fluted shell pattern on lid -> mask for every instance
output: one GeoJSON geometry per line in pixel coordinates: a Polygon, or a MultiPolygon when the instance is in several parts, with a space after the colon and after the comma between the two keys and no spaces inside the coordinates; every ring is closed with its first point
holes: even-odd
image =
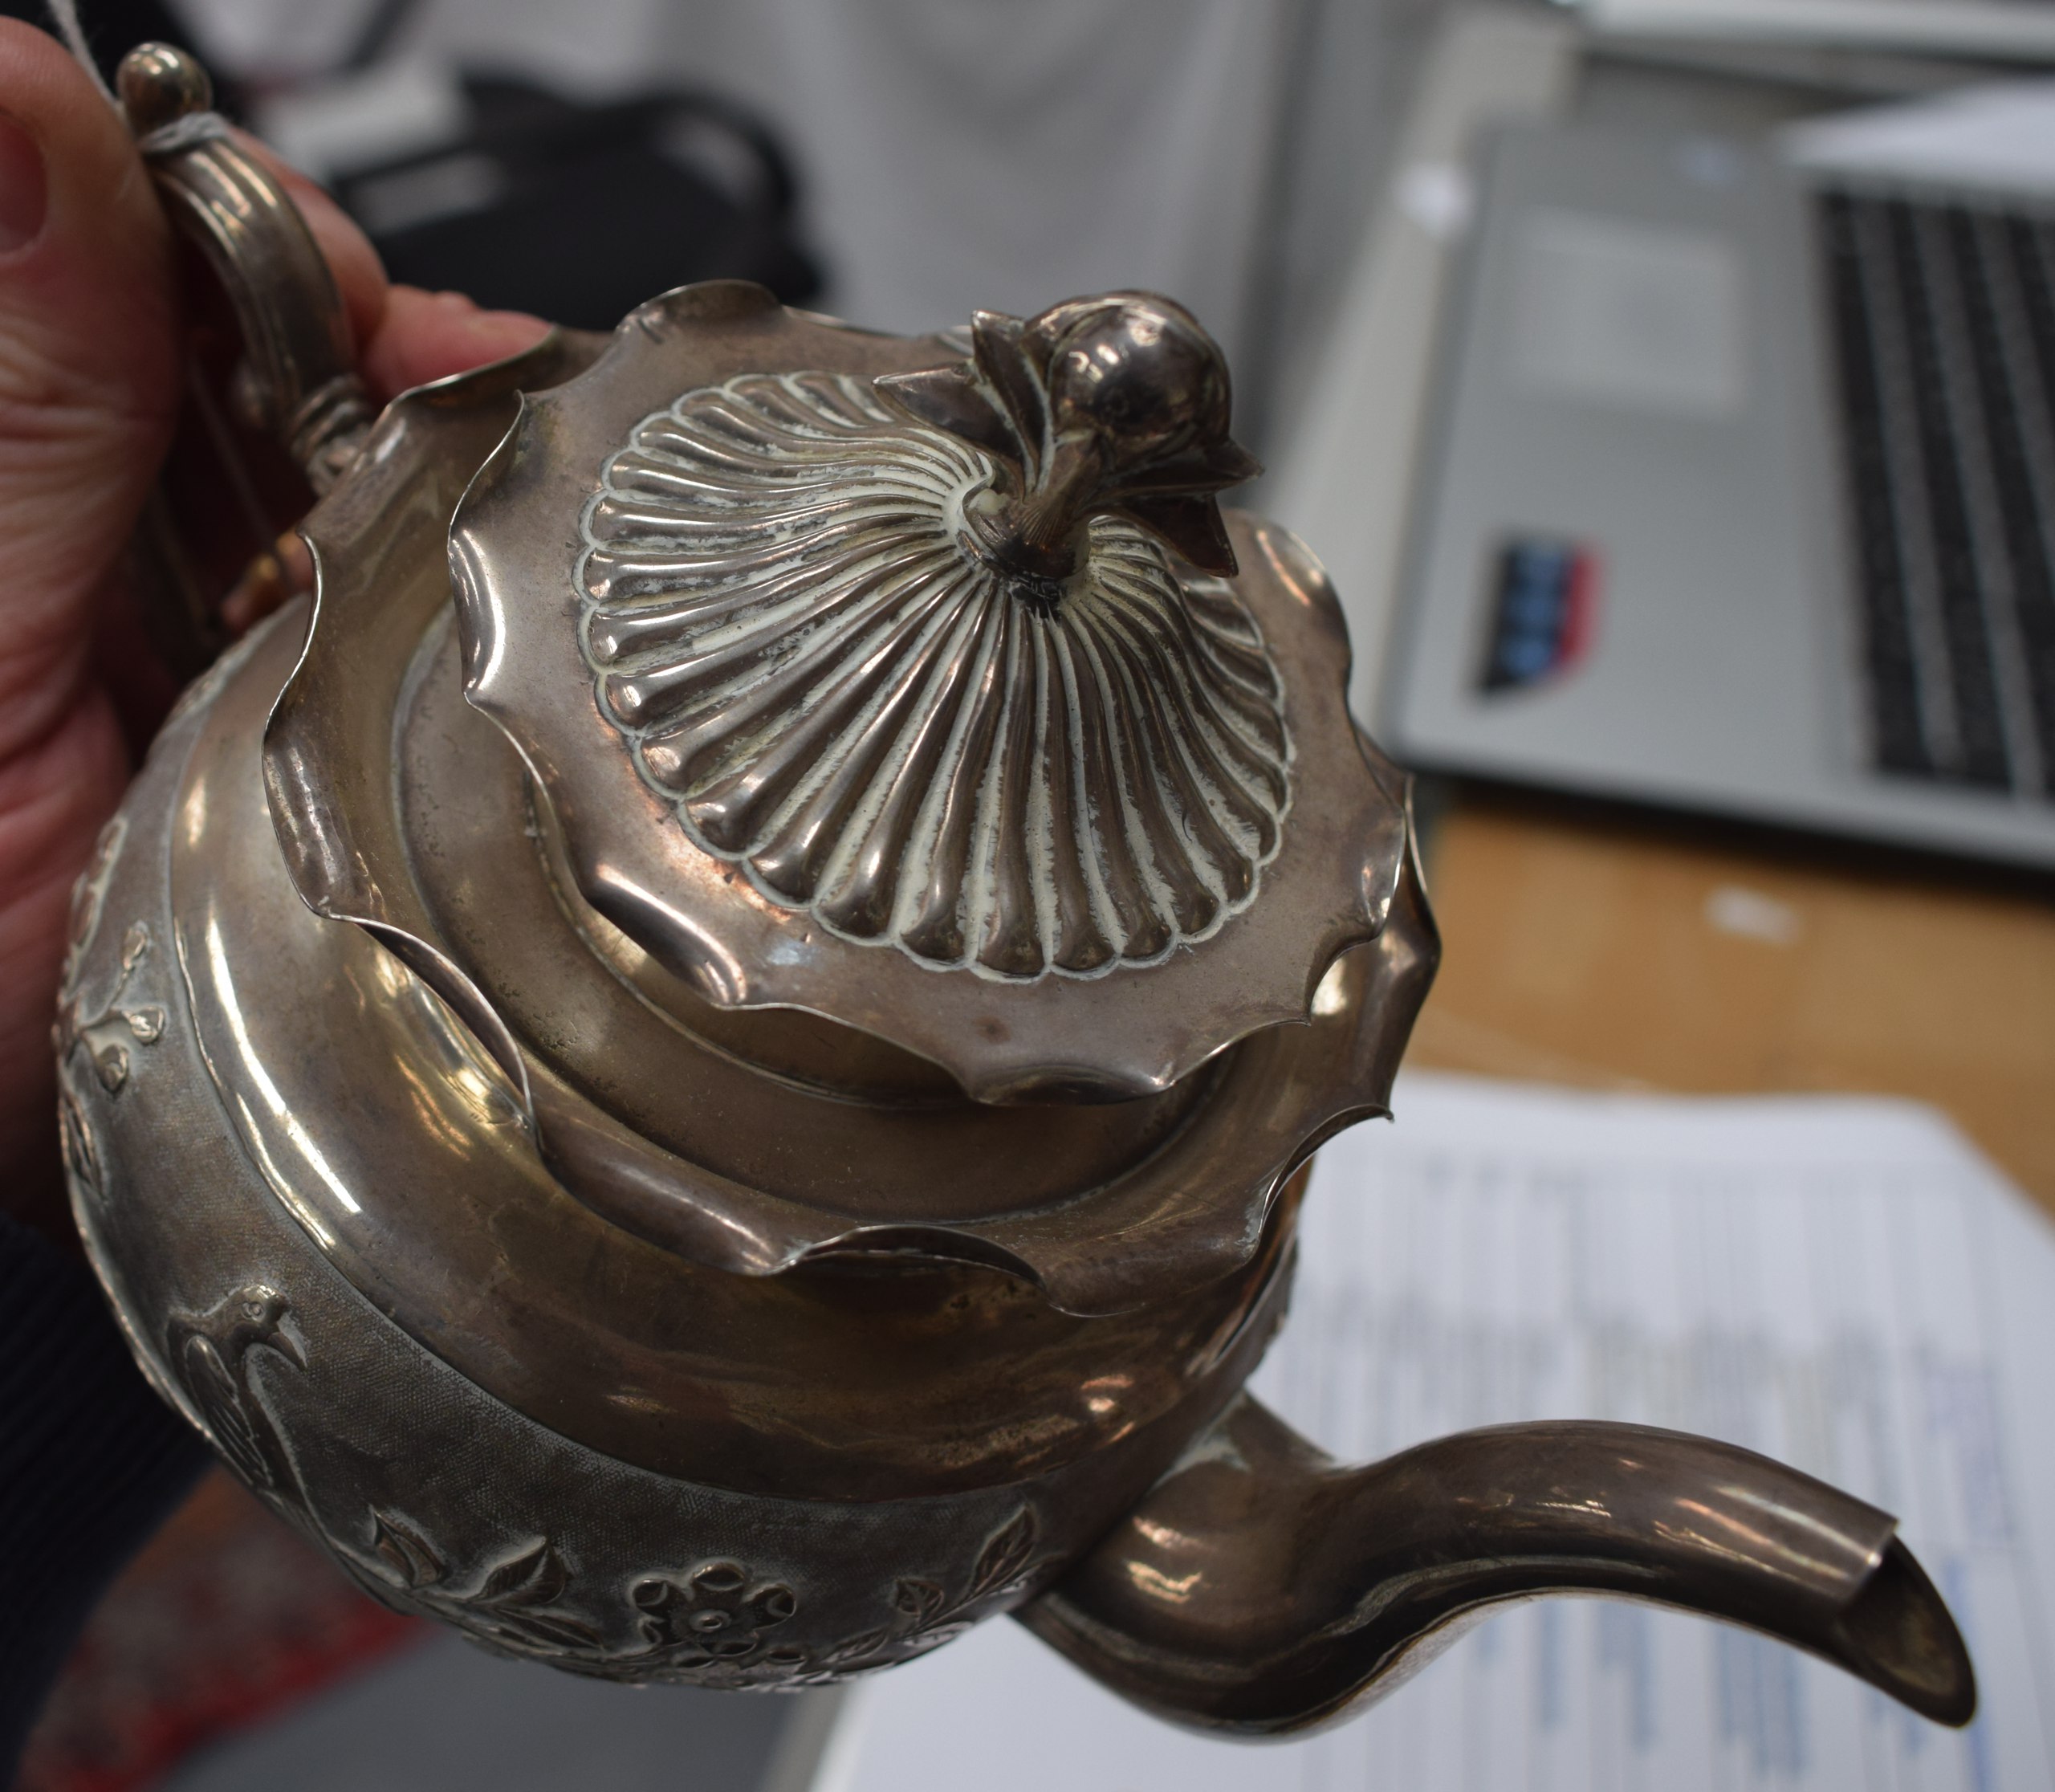
{"type": "Polygon", "coordinates": [[[1102,974],[1203,939],[1252,900],[1289,810],[1292,751],[1280,680],[1255,624],[1223,580],[1177,576],[1154,536],[1117,514],[1091,519],[1084,561],[1052,604],[991,568],[965,541],[964,504],[993,483],[997,464],[979,446],[901,415],[861,379],[819,373],[750,375],[688,393],[637,424],[584,512],[577,574],[583,643],[601,709],[698,845],[743,868],[759,891],[850,940],[897,947],[924,963],[1004,979],[1102,974]]]}

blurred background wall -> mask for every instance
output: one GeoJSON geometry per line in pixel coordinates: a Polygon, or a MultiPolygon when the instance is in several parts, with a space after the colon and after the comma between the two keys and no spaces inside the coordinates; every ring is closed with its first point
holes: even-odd
{"type": "MultiPolygon", "coordinates": [[[[818,303],[864,325],[909,332],[963,320],[977,305],[1028,313],[1066,295],[1122,286],[1157,289],[1186,302],[1224,344],[1238,380],[1239,429],[1260,449],[1307,378],[1302,349],[1325,316],[1365,222],[1375,167],[1403,105],[1402,80],[1440,0],[422,0],[396,13],[380,55],[523,73],[594,98],[676,82],[724,89],[760,110],[791,151],[801,181],[804,226],[828,277],[818,303]]],[[[203,51],[220,64],[267,81],[315,79],[344,56],[381,9],[377,0],[173,0],[203,51]]]]}

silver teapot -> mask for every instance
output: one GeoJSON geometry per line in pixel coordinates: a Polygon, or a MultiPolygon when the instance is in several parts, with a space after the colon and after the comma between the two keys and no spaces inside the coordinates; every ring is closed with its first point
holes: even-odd
{"type": "Polygon", "coordinates": [[[56,1037],[67,1168],[80,1231],[139,1363],[242,1480],[372,1594],[502,1652],[616,1680],[787,1689],[891,1666],[1009,1612],[1090,1674],[1166,1718],[1249,1734],[1288,1731],[1352,1709],[1497,1602],[1569,1590],[1653,1599],[1755,1627],[1835,1661],[1932,1719],[1967,1722],[1975,1686],[1960,1635],[1886,1515],[1771,1460],[1712,1441],[1620,1424],[1525,1424],[1451,1436],[1369,1467],[1338,1466],[1240,1391],[1285,1312],[1307,1160],[1337,1130],[1378,1114],[1438,956],[1402,775],[1351,722],[1344,622],[1320,568],[1287,532],[1215,502],[1255,469],[1229,435],[1229,378],[1216,346],[1174,303],[1123,292],[914,340],[867,333],[722,282],[655,298],[605,337],[560,331],[523,356],[368,406],[333,283],[291,202],[210,117],[205,75],[180,53],[147,46],[123,66],[121,93],[168,207],[212,258],[241,320],[249,395],[324,494],[303,523],[317,586],[225,655],[182,699],[79,886],[56,1037]]]}

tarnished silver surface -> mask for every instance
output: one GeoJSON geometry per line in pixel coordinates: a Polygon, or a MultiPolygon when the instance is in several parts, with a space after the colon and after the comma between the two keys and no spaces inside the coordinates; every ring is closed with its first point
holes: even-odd
{"type": "MultiPolygon", "coordinates": [[[[291,666],[294,641],[282,627],[214,703],[166,797],[181,821],[166,845],[166,873],[193,1035],[230,1126],[319,1253],[396,1323],[490,1391],[568,1435],[629,1461],[723,1485],[828,1499],[1001,1483],[1121,1445],[1170,1456],[1193,1425],[1227,1397],[1275,1318],[1288,1228],[1268,1187],[1198,1284],[1095,1321],[1060,1312],[1019,1279],[927,1252],[923,1272],[901,1268],[922,1232],[905,1228],[901,1245],[775,1276],[737,1276],[612,1223],[551,1169],[541,1141],[594,1105],[563,1090],[561,1110],[539,1103],[540,1140],[507,1081],[444,1005],[366,930],[323,922],[299,902],[273,844],[253,746],[267,694],[291,666]],[[275,998],[279,967],[291,966],[297,1000],[275,998]]],[[[861,1106],[743,1070],[647,1012],[616,985],[608,1015],[642,1016],[649,1029],[613,1041],[655,1053],[763,1163],[782,1118],[785,1174],[799,1182],[812,1163],[822,1182],[852,1142],[890,1153],[903,1179],[979,1180],[981,1118],[1013,1155],[1030,1151],[1021,1110],[861,1106]]],[[[1181,1151],[1137,1140],[1159,1201],[1203,1179],[1194,1163],[1219,1137],[1202,1102],[1203,1135],[1181,1151]]],[[[1293,1100],[1294,1078],[1263,1076],[1231,1110],[1282,1154],[1288,1135],[1257,1103],[1293,1100]]],[[[1142,1250],[1108,1257],[1144,1287],[1158,1258],[1142,1250]]],[[[1039,1118],[1052,1155],[1064,1151],[1058,1113],[1039,1118]]],[[[476,739],[503,753],[497,731],[471,715],[476,739]]],[[[502,914],[512,877],[487,880],[502,914]]],[[[1203,1212],[1185,1223],[1214,1236],[1203,1212]]],[[[533,1086],[557,1085],[539,1065],[533,1086]]]]}
{"type": "Polygon", "coordinates": [[[825,1278],[752,1281],[692,1266],[601,1221],[556,1187],[440,1001],[367,935],[307,911],[278,863],[210,893],[188,886],[193,841],[265,822],[254,740],[267,693],[291,665],[304,612],[282,616],[169,727],[79,892],[67,1000],[85,1020],[63,1059],[74,1211],[140,1362],[244,1480],[387,1602],[454,1623],[490,1647],[612,1677],[739,1686],[798,1684],[908,1658],[1029,1597],[1136,1501],[1251,1370],[1281,1311],[1292,1197],[1247,1279],[1211,1289],[1182,1321],[1068,1322],[991,1272],[857,1266],[825,1278]],[[281,1077],[316,1068],[265,1053],[264,1022],[283,1009],[372,1020],[382,1057],[332,1031],[318,1093],[328,1108],[363,1103],[355,1155],[298,1125],[281,1077]],[[232,939],[257,909],[300,932],[285,990],[239,966],[232,939]]]}
{"type": "MultiPolygon", "coordinates": [[[[551,384],[590,360],[591,344],[568,338],[507,365],[401,399],[380,423],[356,474],[307,522],[321,577],[316,626],[271,717],[262,754],[272,814],[295,884],[318,913],[358,922],[401,957],[461,1016],[498,1068],[550,1171],[594,1211],[710,1267],[763,1277],[816,1258],[918,1248],[930,1257],[991,1265],[1029,1279],[1066,1313],[1114,1313],[1210,1285],[1250,1259],[1278,1188],[1321,1138],[1380,1110],[1434,952],[1417,889],[1400,904],[1413,918],[1343,956],[1320,1012],[1300,1027],[1266,1029],[1158,1095],[1126,1102],[1004,1108],[980,1104],[936,1068],[837,1026],[781,1010],[730,1015],[668,972],[584,902],[559,854],[553,817],[502,734],[462,703],[437,519],[463,489],[459,467],[512,417],[511,388],[551,384]]],[[[262,1018],[265,1061],[326,1070],[333,1018],[285,1004],[262,1018]]],[[[360,1114],[296,1088],[288,1103],[330,1159],[362,1151],[360,1114]]],[[[1295,543],[1239,516],[1234,523],[1254,555],[1292,554],[1320,617],[1333,615],[1333,597],[1295,543]]],[[[247,951],[261,964],[295,947],[266,942],[266,908],[236,894],[247,951]]],[[[1398,774],[1350,735],[1368,792],[1402,788],[1398,774]]],[[[196,890],[233,861],[213,838],[194,845],[196,890]]],[[[1404,842],[1403,807],[1383,797],[1382,825],[1404,842]]],[[[271,841],[253,828],[248,849],[269,876],[271,841]]],[[[1384,876],[1405,876],[1402,844],[1384,876]]]]}
{"type": "Polygon", "coordinates": [[[196,60],[165,45],[145,45],[130,53],[120,67],[119,88],[124,110],[151,166],[160,196],[185,235],[199,246],[234,307],[246,355],[241,390],[257,422],[276,434],[317,492],[328,491],[352,462],[373,411],[357,369],[348,317],[327,262],[294,204],[268,170],[230,136],[211,108],[211,82],[196,60]]]}
{"type": "MultiPolygon", "coordinates": [[[[1026,495],[1072,519],[1068,572],[1007,571],[1015,549],[968,539],[977,515],[1011,541],[1000,454],[907,417],[891,439],[961,468],[960,484],[887,509],[957,571],[901,603],[909,562],[868,537],[842,579],[807,545],[880,501],[853,450],[837,497],[707,563],[657,555],[658,536],[688,527],[717,542],[735,527],[732,495],[674,471],[665,511],[621,521],[641,556],[616,606],[611,559],[595,574],[588,536],[612,517],[605,472],[657,411],[682,404],[710,430],[715,394],[738,379],[861,381],[907,373],[967,380],[946,343],[872,336],[783,311],[759,289],[712,282],[641,307],[588,372],[532,399],[459,506],[450,540],[470,700],[507,730],[546,797],[576,890],[614,927],[718,1006],[805,1009],[936,1062],[978,1100],[1124,1099],[1166,1090],[1237,1038],[1308,1015],[1314,989],[1337,955],[1377,935],[1391,904],[1406,825],[1396,787],[1362,751],[1345,705],[1345,630],[1325,575],[1288,534],[1247,518],[1222,527],[1210,493],[1197,498],[1236,577],[1178,571],[1132,519],[1158,513],[1122,493],[1117,473],[1026,495]],[[787,660],[767,666],[753,626],[767,581],[734,582],[760,558],[771,578],[791,559],[804,570],[777,617],[787,660]],[[884,606],[846,652],[840,614],[853,597],[884,606]],[[738,604],[728,628],[695,648],[700,602],[738,604]],[[678,700],[695,752],[662,731],[678,700]],[[1153,597],[1117,595],[1138,564],[1153,597]]],[[[1219,482],[1218,465],[1196,451],[1170,484],[1219,482]]],[[[1101,307],[1131,323],[1164,303],[1117,295],[1101,307]]],[[[727,470],[764,463],[731,442],[727,470]]]]}
{"type": "MultiPolygon", "coordinates": [[[[970,345],[866,336],[718,283],[653,299],[608,340],[561,332],[515,360],[409,394],[313,456],[336,480],[306,522],[318,587],[210,670],[179,705],[80,886],[55,1031],[66,1157],[80,1230],[140,1363],[242,1479],[377,1595],[504,1651],[616,1679],[785,1688],[892,1664],[1011,1609],[1093,1674],[1169,1717],[1259,1733],[1324,1720],[1393,1683],[1449,1625],[1489,1601],[1556,1589],[1626,1591],[1744,1621],[1828,1655],[1931,1717],[1964,1721],[1974,1696],[1960,1639],[1882,1515],[1744,1452],[1628,1427],[1533,1427],[1447,1440],[1369,1468],[1339,1468],[1239,1394],[1284,1311],[1306,1159],[1335,1130],[1379,1112],[1438,956],[1400,776],[1348,719],[1346,637],[1325,576],[1288,535],[1213,501],[1251,465],[1228,437],[1227,373],[1199,327],[1170,302],[1129,293],[975,321],[970,345]]],[[[346,348],[283,198],[261,185],[193,216],[291,384],[346,348]]],[[[173,204],[246,172],[206,132],[156,141],[173,204]]],[[[185,58],[153,48],[131,70],[132,108],[177,119],[200,86],[185,58]]]]}
{"type": "Polygon", "coordinates": [[[1224,581],[1178,579],[1155,538],[1116,513],[1092,519],[1077,565],[1052,598],[1030,601],[973,535],[978,499],[994,491],[999,463],[974,444],[909,420],[886,395],[852,376],[751,374],[686,394],[637,424],[581,517],[582,635],[601,707],[696,845],[747,870],[754,888],[845,939],[897,945],[921,963],[1013,979],[1151,964],[1208,938],[1253,900],[1289,805],[1290,746],[1280,684],[1256,625],[1224,581]]]}
{"type": "Polygon", "coordinates": [[[1897,1537],[1891,1517],[1804,1474],[1734,1446],[1650,1427],[1594,1422],[1500,1426],[1441,1438],[1366,1468],[1337,1465],[1253,1401],[1239,1400],[1137,1509],[1023,1616],[1028,1627],[1095,1676],[1141,1704],[1212,1729],[1262,1735],[1334,1718],[1394,1690],[1494,1606],[1547,1592],[1603,1593],[1705,1613],[1762,1631],[1833,1662],[1934,1721],[1961,1725],[1974,1714],[1976,1690],[1969,1658],[1939,1595],[1897,1537]]]}

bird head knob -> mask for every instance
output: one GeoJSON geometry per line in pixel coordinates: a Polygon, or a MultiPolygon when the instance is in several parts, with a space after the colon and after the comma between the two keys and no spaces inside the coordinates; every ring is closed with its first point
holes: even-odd
{"type": "Polygon", "coordinates": [[[965,504],[968,544],[1034,600],[1053,604],[1083,555],[1084,532],[1094,514],[1114,511],[1152,531],[1171,550],[1200,570],[1231,576],[1237,567],[1214,494],[1259,473],[1259,465],[1229,436],[1231,385],[1219,345],[1182,306],[1154,294],[1121,292],[1064,302],[1028,320],[986,311],[974,314],[972,359],[957,366],[880,378],[877,386],[914,417],[983,447],[1001,462],[999,479],[965,504]]]}

